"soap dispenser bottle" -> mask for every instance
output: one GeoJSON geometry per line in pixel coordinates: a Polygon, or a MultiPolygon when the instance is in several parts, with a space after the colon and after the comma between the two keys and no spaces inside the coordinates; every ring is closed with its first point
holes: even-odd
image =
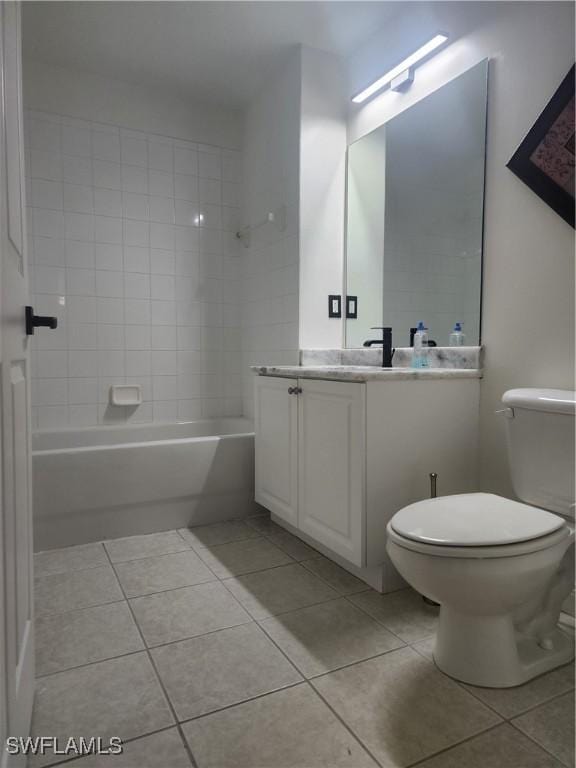
{"type": "Polygon", "coordinates": [[[428,332],[423,322],[419,322],[417,328],[414,338],[413,360],[412,364],[413,368],[429,368],[429,362],[428,332]]]}
{"type": "Polygon", "coordinates": [[[460,346],[464,346],[465,342],[465,335],[462,330],[461,323],[456,321],[453,332],[450,335],[449,340],[449,344],[451,347],[460,346]]]}

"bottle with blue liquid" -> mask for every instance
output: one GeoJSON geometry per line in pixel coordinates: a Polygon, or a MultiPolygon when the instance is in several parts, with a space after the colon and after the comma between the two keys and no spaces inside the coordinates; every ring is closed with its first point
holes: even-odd
{"type": "Polygon", "coordinates": [[[429,357],[428,334],[427,328],[424,326],[423,322],[419,321],[416,332],[414,335],[414,341],[412,367],[420,369],[429,367],[429,357]]]}

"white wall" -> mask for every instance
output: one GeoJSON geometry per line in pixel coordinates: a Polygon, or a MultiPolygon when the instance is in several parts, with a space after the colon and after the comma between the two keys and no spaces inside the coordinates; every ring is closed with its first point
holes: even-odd
{"type": "Polygon", "coordinates": [[[248,366],[256,364],[293,364],[298,362],[299,177],[300,115],[300,52],[295,50],[284,68],[273,77],[247,110],[245,125],[242,224],[252,227],[248,248],[240,247],[242,270],[242,334],[241,338],[244,408],[245,415],[253,414],[253,377],[248,366]],[[267,224],[260,226],[269,212],[281,213],[285,212],[285,227],[267,224]]]}
{"type": "MultiPolygon", "coordinates": [[[[212,138],[198,127],[203,108],[194,105],[194,120],[188,126],[185,111],[170,111],[170,104],[157,94],[145,102],[138,93],[133,100],[125,83],[110,82],[110,93],[124,93],[125,101],[98,112],[99,122],[90,120],[103,89],[102,79],[59,70],[53,79],[41,77],[47,92],[40,91],[38,79],[25,79],[27,184],[28,188],[31,276],[34,306],[39,313],[59,316],[59,329],[35,335],[32,359],[32,398],[34,427],[48,429],[130,421],[168,421],[240,414],[239,292],[240,266],[235,232],[240,221],[240,152],[219,146],[171,138],[173,134],[212,138]],[[108,406],[108,391],[111,383],[140,383],[145,403],[133,410],[108,406]],[[83,82],[82,94],[65,90],[67,81],[83,82]],[[150,133],[149,126],[164,127],[168,135],[150,133]],[[164,106],[163,118],[154,121],[151,114],[164,106]]],[[[236,144],[239,138],[222,117],[217,134],[236,144]]],[[[211,112],[205,121],[219,127],[211,112]]]]}
{"type": "Polygon", "coordinates": [[[534,386],[574,388],[574,230],[505,167],[507,162],[574,62],[574,6],[570,3],[511,2],[507,3],[437,3],[407,8],[401,18],[390,23],[350,61],[350,95],[401,59],[404,55],[440,29],[448,32],[454,42],[417,70],[415,82],[406,94],[386,92],[363,107],[351,109],[349,124],[349,141],[355,140],[486,57],[490,57],[482,338],[485,346],[485,373],[481,389],[481,472],[483,489],[512,494],[508,473],[503,424],[493,415],[503,392],[511,387],[534,386]]]}
{"type": "Polygon", "coordinates": [[[232,110],[192,100],[184,100],[167,92],[108,78],[92,73],[67,69],[28,59],[23,61],[23,76],[26,104],[29,109],[50,112],[102,123],[109,123],[125,128],[137,129],[170,137],[235,149],[241,146],[242,114],[240,110],[232,110]]]}
{"type": "Polygon", "coordinates": [[[301,50],[300,167],[300,348],[321,348],[340,347],[343,343],[343,325],[341,320],[328,318],[328,294],[343,294],[345,184],[346,138],[345,86],[343,63],[338,56],[302,46],[301,50]]]}

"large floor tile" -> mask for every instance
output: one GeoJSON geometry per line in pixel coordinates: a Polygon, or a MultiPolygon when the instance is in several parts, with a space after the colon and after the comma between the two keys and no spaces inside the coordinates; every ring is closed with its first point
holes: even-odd
{"type": "Polygon", "coordinates": [[[36,655],[37,675],[44,675],[144,649],[144,645],[126,601],[110,604],[38,618],[36,624],[36,655]]]}
{"type": "Polygon", "coordinates": [[[409,765],[480,732],[501,721],[496,715],[457,684],[442,674],[429,662],[410,648],[403,648],[314,679],[312,684],[335,710],[383,766],[397,767],[409,765]]]}
{"type": "Polygon", "coordinates": [[[465,686],[468,690],[495,710],[504,717],[508,719],[520,714],[563,693],[574,690],[574,663],[559,668],[534,679],[523,685],[512,688],[482,688],[474,686],[465,686]]]}
{"type": "Polygon", "coordinates": [[[488,731],[419,764],[418,768],[560,768],[560,764],[549,754],[543,750],[508,724],[503,724],[488,731]]]}
{"type": "Polygon", "coordinates": [[[183,731],[199,768],[376,768],[374,761],[342,725],[330,710],[306,684],[256,699],[184,724],[183,731]]]}
{"type": "Polygon", "coordinates": [[[202,561],[193,550],[186,550],[181,552],[149,558],[144,558],[116,564],[115,567],[116,573],[127,597],[135,597],[215,580],[217,578],[202,561]]]}
{"type": "Polygon", "coordinates": [[[406,589],[387,594],[380,594],[374,591],[365,592],[351,597],[353,602],[383,624],[388,629],[407,643],[412,643],[431,635],[436,631],[438,615],[438,608],[427,605],[419,594],[410,589],[406,589]]]}
{"type": "Polygon", "coordinates": [[[260,535],[255,529],[248,525],[244,521],[236,520],[198,527],[180,529],[179,532],[186,542],[195,547],[209,547],[242,540],[259,537],[260,535]]]}
{"type": "MultiPolygon", "coordinates": [[[[55,674],[38,680],[32,728],[32,735],[52,735],[64,743],[69,736],[101,736],[104,740],[114,735],[127,740],[172,725],[173,719],[169,707],[146,653],[138,653],[55,674]]],[[[63,758],[46,755],[30,760],[30,766],[45,765],[63,758]]]]}
{"type": "Polygon", "coordinates": [[[132,599],[131,603],[134,614],[147,644],[151,647],[200,635],[216,630],[249,622],[251,618],[229,593],[223,585],[217,582],[203,584],[132,599]]]}
{"type": "Polygon", "coordinates": [[[369,590],[371,588],[367,584],[354,576],[331,560],[323,556],[302,562],[303,566],[325,581],[341,595],[349,595],[369,590]]]}
{"type": "Polygon", "coordinates": [[[321,553],[314,549],[296,536],[287,531],[276,533],[272,533],[267,537],[273,544],[281,549],[292,558],[298,561],[309,560],[313,558],[318,558],[322,557],[321,553]]]}
{"type": "Polygon", "coordinates": [[[43,616],[123,600],[123,595],[111,565],[107,565],[87,570],[66,572],[42,577],[35,579],[35,607],[37,616],[43,616]]]}
{"type": "Polygon", "coordinates": [[[403,645],[402,641],[345,599],[335,600],[306,608],[263,621],[262,626],[265,630],[282,649],[306,677],[318,675],[333,669],[395,649],[403,645]]]}
{"type": "Polygon", "coordinates": [[[179,720],[186,720],[299,682],[303,679],[255,623],[239,626],[154,649],[152,655],[158,671],[179,720]]]}
{"type": "Polygon", "coordinates": [[[284,565],[293,562],[291,557],[264,538],[257,538],[225,544],[211,548],[201,548],[197,550],[200,556],[212,571],[220,578],[226,578],[284,565]]]}
{"type": "Polygon", "coordinates": [[[575,739],[575,718],[574,697],[572,693],[568,693],[536,708],[513,720],[513,724],[557,758],[565,765],[571,767],[575,765],[574,745],[575,739]]]}
{"type": "Polygon", "coordinates": [[[324,602],[338,596],[336,592],[323,582],[298,564],[294,564],[242,576],[236,579],[228,579],[225,584],[255,619],[262,619],[317,603],[324,602]]]}
{"type": "Polygon", "coordinates": [[[112,540],[103,542],[111,561],[115,563],[173,553],[189,549],[189,546],[176,531],[168,531],[158,533],[142,535],[112,540]]]}
{"type": "Polygon", "coordinates": [[[111,756],[100,756],[96,755],[78,759],[66,763],[66,768],[191,768],[192,764],[188,753],[183,743],[178,728],[170,728],[123,744],[123,754],[111,756]]]}
{"type": "Polygon", "coordinates": [[[36,553],[34,557],[34,568],[36,577],[71,571],[88,569],[108,564],[108,558],[101,542],[93,544],[82,545],[36,553]]]}
{"type": "Polygon", "coordinates": [[[274,534],[282,533],[286,530],[272,521],[269,514],[264,514],[247,518],[246,523],[260,534],[268,536],[274,534]]]}

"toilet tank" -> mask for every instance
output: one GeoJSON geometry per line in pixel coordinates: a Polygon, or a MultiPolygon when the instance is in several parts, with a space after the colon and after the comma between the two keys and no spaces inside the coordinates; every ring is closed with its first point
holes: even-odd
{"type": "Polygon", "coordinates": [[[513,488],[518,498],[529,504],[543,508],[574,519],[575,506],[575,428],[576,392],[554,389],[513,389],[504,393],[502,400],[505,407],[508,454],[513,488]]]}

